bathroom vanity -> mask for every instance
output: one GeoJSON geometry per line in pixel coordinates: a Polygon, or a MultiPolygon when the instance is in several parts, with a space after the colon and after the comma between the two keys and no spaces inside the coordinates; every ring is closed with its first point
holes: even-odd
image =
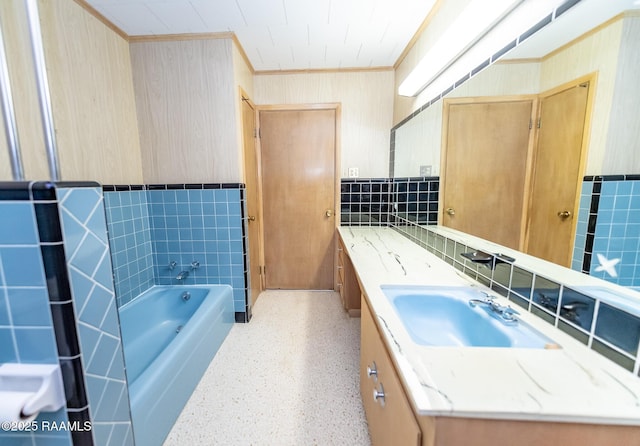
{"type": "MultiPolygon", "coordinates": [[[[428,446],[468,444],[479,445],[603,445],[640,443],[640,379],[541,319],[477,283],[391,228],[363,227],[340,227],[339,232],[362,292],[361,313],[362,320],[360,380],[361,392],[373,445],[395,444],[428,446]],[[472,333],[465,340],[472,345],[448,345],[443,341],[429,339],[423,342],[406,320],[418,311],[414,307],[402,314],[387,291],[390,286],[415,290],[424,287],[476,293],[481,302],[489,294],[497,308],[515,308],[518,312],[517,321],[539,335],[542,342],[506,344],[472,333]]],[[[470,310],[483,313],[489,306],[480,304],[470,310]]]]}
{"type": "Polygon", "coordinates": [[[361,294],[359,286],[352,262],[346,252],[342,238],[338,233],[337,242],[337,259],[336,266],[337,270],[335,276],[337,279],[336,287],[340,294],[344,309],[352,317],[356,317],[360,315],[361,301],[361,294]]]}

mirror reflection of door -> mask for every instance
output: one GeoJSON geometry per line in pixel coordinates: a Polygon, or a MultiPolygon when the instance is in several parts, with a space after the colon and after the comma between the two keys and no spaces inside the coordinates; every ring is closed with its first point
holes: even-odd
{"type": "Polygon", "coordinates": [[[264,220],[264,248],[267,289],[311,289],[324,290],[333,289],[334,277],[335,189],[336,179],[335,174],[337,109],[281,110],[259,110],[264,220]]]}
{"type": "Polygon", "coordinates": [[[542,95],[535,163],[530,199],[529,220],[527,227],[527,253],[564,266],[570,267],[576,224],[575,217],[579,202],[578,188],[583,169],[582,156],[586,131],[585,124],[589,92],[589,81],[542,95]]]}
{"type": "Polygon", "coordinates": [[[442,219],[443,225],[516,249],[521,249],[525,207],[524,194],[528,168],[529,148],[533,142],[530,129],[535,114],[534,99],[521,97],[517,99],[501,98],[471,98],[445,100],[443,118],[443,168],[444,176],[441,188],[443,208],[442,219]]]}

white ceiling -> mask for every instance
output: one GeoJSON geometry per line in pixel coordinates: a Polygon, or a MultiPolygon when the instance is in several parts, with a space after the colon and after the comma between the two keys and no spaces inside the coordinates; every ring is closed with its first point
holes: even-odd
{"type": "Polygon", "coordinates": [[[171,34],[231,32],[235,34],[256,71],[314,69],[335,69],[385,67],[393,66],[425,19],[436,0],[85,0],[116,26],[130,36],[171,34]]]}

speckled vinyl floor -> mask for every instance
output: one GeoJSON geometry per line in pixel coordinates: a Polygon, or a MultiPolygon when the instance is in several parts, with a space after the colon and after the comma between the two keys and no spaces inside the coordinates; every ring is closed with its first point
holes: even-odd
{"type": "Polygon", "coordinates": [[[249,445],[260,446],[345,445],[354,446],[370,444],[365,417],[359,393],[359,354],[360,318],[350,318],[342,309],[339,294],[332,292],[310,291],[266,291],[261,294],[254,307],[252,321],[248,324],[235,324],[184,409],[165,442],[165,446],[204,445],[239,446],[249,445]]]}

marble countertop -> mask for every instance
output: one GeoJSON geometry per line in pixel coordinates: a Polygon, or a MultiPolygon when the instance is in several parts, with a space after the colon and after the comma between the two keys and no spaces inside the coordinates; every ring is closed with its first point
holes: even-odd
{"type": "MultiPolygon", "coordinates": [[[[559,345],[561,349],[545,349],[442,347],[422,346],[414,343],[382,290],[382,285],[472,286],[490,291],[392,229],[377,227],[340,227],[339,232],[380,327],[395,364],[419,415],[555,421],[609,424],[640,425],[640,380],[631,373],[589,349],[578,341],[526,311],[520,311],[520,319],[549,337],[559,345]]],[[[497,295],[496,302],[509,306],[509,301],[497,295]]]]}

